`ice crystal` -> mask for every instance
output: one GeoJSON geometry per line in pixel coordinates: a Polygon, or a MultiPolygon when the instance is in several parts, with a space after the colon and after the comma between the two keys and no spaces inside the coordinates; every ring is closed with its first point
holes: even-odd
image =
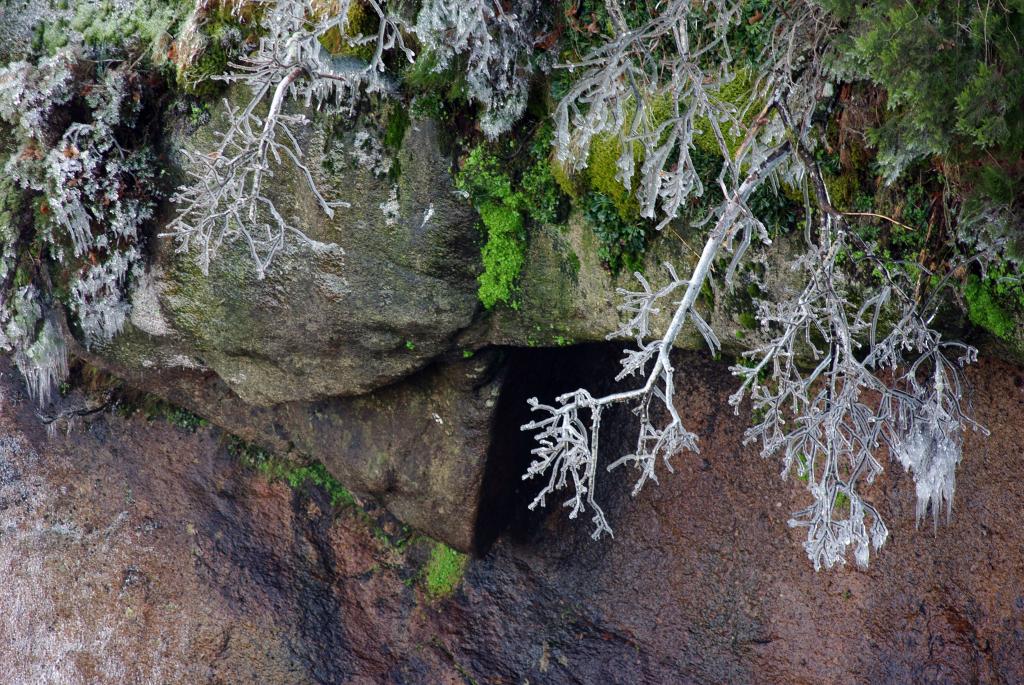
{"type": "MultiPolygon", "coordinates": [[[[4,247],[4,273],[2,287],[13,287],[11,268],[33,244],[45,246],[48,258],[68,269],[68,303],[87,346],[106,341],[120,331],[130,308],[125,294],[130,274],[141,260],[140,244],[144,224],[151,219],[159,194],[156,189],[153,159],[137,137],[123,135],[134,128],[142,108],[141,85],[133,72],[113,59],[98,65],[83,56],[81,45],[72,45],[34,63],[19,62],[0,70],[0,117],[14,126],[22,146],[4,164],[9,180],[39,199],[40,214],[32,228],[32,235],[12,234],[4,247]]],[[[23,261],[19,278],[30,280],[8,298],[0,297],[0,324],[4,328],[3,347],[13,352],[16,363],[26,379],[32,398],[46,403],[54,385],[66,376],[67,354],[58,313],[50,295],[38,287],[51,279],[23,261]]]]}
{"type": "Polygon", "coordinates": [[[12,352],[15,364],[25,379],[30,396],[42,405],[49,401],[53,391],[68,375],[67,349],[53,313],[44,308],[40,292],[34,285],[29,284],[16,290],[7,307],[0,309],[0,349],[12,352]]]}
{"type": "Polygon", "coordinates": [[[539,6],[532,0],[520,0],[510,3],[503,3],[496,0],[428,0],[421,6],[416,25],[416,34],[436,58],[435,71],[444,71],[456,56],[465,55],[467,59],[465,77],[470,97],[483,106],[480,125],[485,134],[492,138],[509,130],[525,109],[531,69],[532,39],[528,28],[539,6]]]}

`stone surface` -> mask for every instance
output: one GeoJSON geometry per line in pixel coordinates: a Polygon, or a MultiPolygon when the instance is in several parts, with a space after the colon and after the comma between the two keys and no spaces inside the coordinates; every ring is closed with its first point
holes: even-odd
{"type": "MultiPolygon", "coordinates": [[[[183,407],[192,408],[207,419],[241,437],[279,453],[297,452],[320,461],[349,489],[361,495],[372,495],[408,524],[459,549],[473,550],[484,496],[486,467],[491,444],[492,426],[505,373],[499,352],[487,351],[468,359],[457,358],[420,371],[402,382],[363,396],[330,398],[313,402],[295,401],[264,407],[241,402],[220,378],[207,370],[182,368],[136,368],[117,364],[79,348],[77,354],[134,385],[183,407]]],[[[140,354],[151,355],[154,349],[139,341],[140,354]]],[[[127,346],[138,336],[123,335],[121,344],[127,346]]]]}
{"type": "MultiPolygon", "coordinates": [[[[912,483],[893,463],[870,494],[894,532],[867,572],[851,568],[815,573],[802,554],[800,533],[784,526],[788,513],[805,502],[800,483],[781,483],[776,466],[740,444],[746,417],[733,415],[723,402],[732,384],[722,364],[687,356],[677,401],[704,452],[675,457],[676,472],[632,499],[621,476],[604,477],[599,491],[617,536],[594,544],[585,523],[568,521],[559,509],[517,518],[482,558],[473,560],[453,597],[430,602],[421,588],[422,547],[416,543],[398,551],[354,513],[331,512],[322,492],[292,492],[241,467],[227,455],[214,430],[184,431],[166,424],[104,413],[92,415],[73,433],[48,439],[6,364],[1,370],[0,451],[0,658],[13,685],[38,682],[285,683],[701,683],[716,682],[1011,683],[1024,681],[1024,505],[1021,418],[1024,414],[1024,371],[986,358],[970,375],[978,418],[993,431],[989,438],[969,434],[951,524],[915,531],[912,483]]],[[[573,349],[573,354],[511,360],[520,385],[554,391],[615,354],[573,349]]],[[[608,448],[620,448],[627,437],[622,417],[608,416],[608,448]]],[[[509,456],[523,457],[510,430],[505,439],[509,456]]]]}
{"type": "MultiPolygon", "coordinates": [[[[475,292],[480,250],[475,213],[455,191],[434,122],[412,121],[394,160],[402,171],[394,184],[349,154],[356,134],[378,135],[377,123],[366,119],[354,125],[324,116],[305,129],[301,143],[324,194],[353,204],[327,219],[300,180],[283,172],[273,181],[280,211],[298,217],[314,244],[293,239],[273,263],[265,279],[258,280],[246,247],[226,245],[204,276],[190,254],[177,253],[169,237],[154,239],[152,261],[133,287],[131,321],[114,341],[78,353],[144,390],[165,397],[250,440],[278,451],[297,450],[322,462],[353,491],[376,496],[410,524],[463,550],[472,548],[494,409],[502,375],[493,351],[464,362],[464,345],[456,339],[481,309],[475,292]],[[380,207],[395,190],[400,212],[390,220],[380,207]]],[[[212,148],[222,116],[216,114],[209,124],[189,133],[182,121],[175,126],[169,147],[212,148]]]]}
{"type": "MultiPolygon", "coordinates": [[[[134,294],[135,323],[155,336],[161,345],[176,345],[189,358],[215,372],[247,403],[265,406],[283,402],[360,394],[391,383],[421,369],[439,355],[454,348],[456,334],[469,325],[480,306],[476,296],[476,277],[480,270],[479,239],[474,211],[454,192],[447,159],[440,151],[435,124],[428,120],[411,122],[398,155],[391,161],[378,139],[381,133],[371,121],[349,124],[341,117],[322,117],[303,129],[300,143],[323,195],[352,204],[336,210],[332,220],[322,212],[296,169],[279,168],[270,188],[280,213],[295,218],[313,244],[291,236],[262,281],[257,279],[248,248],[239,242],[222,248],[206,276],[199,271],[192,254],[178,254],[168,237],[155,241],[153,262],[141,294],[134,294]],[[356,134],[368,136],[361,149],[376,149],[385,163],[399,165],[401,172],[394,183],[351,152],[356,134]],[[399,214],[389,218],[381,208],[396,192],[399,214]]],[[[189,133],[179,121],[168,143],[170,149],[213,150],[216,146],[215,132],[225,127],[222,105],[207,124],[189,133]]],[[[116,340],[107,354],[118,356],[116,340]]]]}

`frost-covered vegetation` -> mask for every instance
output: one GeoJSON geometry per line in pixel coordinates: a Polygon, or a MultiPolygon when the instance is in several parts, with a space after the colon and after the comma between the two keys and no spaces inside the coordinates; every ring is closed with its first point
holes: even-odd
{"type": "Polygon", "coordinates": [[[43,403],[67,373],[67,351],[61,331],[63,317],[55,300],[59,298],[74,315],[74,322],[87,346],[107,341],[121,330],[129,310],[123,290],[142,261],[143,226],[151,219],[160,194],[156,182],[156,166],[140,121],[150,101],[147,82],[118,58],[99,60],[83,43],[62,47],[38,60],[13,62],[0,69],[0,117],[11,126],[20,145],[5,163],[5,194],[12,195],[16,187],[28,192],[32,198],[28,222],[7,221],[1,226],[4,255],[0,275],[0,346],[12,351],[33,396],[43,403]]]}
{"type": "MultiPolygon", "coordinates": [[[[810,502],[790,523],[807,529],[806,552],[817,568],[843,563],[850,548],[860,565],[887,540],[887,525],[861,491],[882,472],[885,453],[914,475],[919,518],[950,510],[965,428],[982,429],[968,417],[961,368],[977,357],[972,346],[946,338],[936,325],[950,305],[965,297],[971,320],[1005,339],[1013,332],[1004,309],[1019,301],[1022,154],[1024,150],[1024,6],[930,2],[825,0],[571,0],[543,4],[534,0],[233,0],[147,3],[86,3],[42,17],[29,56],[0,68],[0,117],[13,128],[19,147],[6,163],[0,267],[0,344],[11,351],[40,401],[66,372],[63,311],[86,346],[104,342],[120,330],[128,313],[125,292],[147,248],[142,236],[162,197],[146,121],[159,118],[154,92],[170,87],[209,99],[211,82],[236,84],[215,149],[184,151],[189,178],[172,195],[174,215],[163,230],[205,270],[226,244],[245,244],[262,279],[288,240],[307,241],[306,228],[275,205],[272,180],[289,166],[325,215],[346,210],[346,198],[327,195],[299,140],[312,108],[351,116],[369,101],[399,101],[384,145],[398,146],[410,112],[441,121],[454,139],[457,186],[479,212],[484,234],[479,296],[486,308],[517,306],[516,287],[533,226],[562,222],[571,210],[589,219],[609,271],[636,270],[637,291],[622,290],[623,326],[610,336],[630,340],[616,379],[634,381],[630,389],[597,398],[583,388],[533,407],[540,416],[526,426],[539,440],[526,477],[542,479],[534,507],[565,490],[570,516],[591,515],[597,537],[613,529],[595,497],[599,472],[633,467],[636,493],[681,451],[699,448],[673,404],[679,374],[670,353],[684,329],[692,327],[715,353],[722,347],[703,310],[702,292],[741,285],[755,296],[751,347],[732,368],[740,383],[732,403],[754,410],[748,438],[806,483],[810,502]],[[695,264],[641,274],[644,252],[660,231],[677,229],[705,241],[695,264]],[[602,413],[615,404],[629,404],[639,421],[635,451],[607,459],[598,447],[602,413]],[[764,300],[761,276],[776,235],[802,239],[802,253],[790,262],[792,291],[764,300]],[[158,76],[162,51],[173,57],[177,73],[158,76]],[[117,39],[112,25],[132,33],[117,39]]],[[[375,139],[356,134],[352,155],[381,177],[399,174],[375,139]]],[[[380,203],[382,225],[398,222],[401,202],[394,187],[380,203]]],[[[198,121],[208,102],[192,103],[198,121]]]]}

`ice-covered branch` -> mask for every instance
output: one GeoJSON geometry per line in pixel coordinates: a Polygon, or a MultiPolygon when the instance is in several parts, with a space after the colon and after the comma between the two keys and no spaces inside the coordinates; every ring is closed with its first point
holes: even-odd
{"type": "Polygon", "coordinates": [[[300,173],[321,209],[331,218],[335,208],[349,206],[345,201],[328,201],[319,190],[298,142],[298,130],[309,122],[303,115],[284,113],[286,98],[295,97],[309,104],[338,106],[362,93],[388,90],[384,64],[385,52],[396,50],[412,61],[412,52],[404,43],[401,20],[389,14],[378,0],[366,2],[377,13],[378,29],[374,36],[350,33],[347,19],[350,1],[340,3],[321,18],[314,3],[298,0],[277,0],[267,7],[263,21],[266,32],[254,53],[232,64],[233,72],[218,78],[248,86],[252,94],[245,106],[237,107],[225,102],[228,125],[217,148],[211,151],[184,150],[190,182],[182,185],[172,199],[180,209],[166,232],[177,240],[181,251],[195,250],[204,273],[222,245],[240,240],[248,246],[260,279],[289,236],[307,240],[301,226],[280,212],[265,183],[284,162],[293,165],[300,173]],[[337,30],[349,46],[373,45],[373,52],[368,62],[333,57],[321,43],[323,37],[337,30]],[[261,111],[269,97],[267,111],[261,111]]]}
{"type": "Polygon", "coordinates": [[[745,229],[742,219],[750,195],[790,154],[788,141],[777,148],[728,195],[718,219],[689,278],[682,281],[672,267],[666,267],[672,281],[655,291],[641,274],[636,275],[644,290],[636,292],[620,291],[626,296],[622,311],[633,316],[612,337],[631,337],[637,342],[637,350],[627,350],[617,380],[636,375],[645,377],[644,385],[634,389],[597,397],[582,389],[556,397],[554,406],[541,404],[536,398],[530,400],[531,409],[547,415],[523,426],[522,430],[537,430],[538,446],[532,452],[536,457],[525,474],[524,479],[547,475],[549,480],[532,503],[531,508],[544,504],[547,495],[568,486],[574,494],[566,503],[572,519],[589,504],[594,511],[595,537],[612,530],[594,498],[599,457],[598,438],[602,408],[613,404],[635,402],[640,425],[635,451],[610,463],[607,470],[629,463],[641,471],[632,492],[637,493],[649,479],[657,482],[656,467],[659,460],[671,471],[670,457],[683,449],[698,451],[696,436],[685,429],[673,402],[675,369],[669,354],[688,319],[694,323],[714,352],[719,346],[713,332],[694,309],[697,298],[725,242],[745,229]],[[685,289],[663,336],[654,342],[646,342],[651,317],[658,313],[658,304],[679,289],[685,289]],[[667,425],[659,425],[661,412],[668,413],[667,425]],[[589,427],[580,415],[589,412],[589,427]]]}
{"type": "MultiPolygon", "coordinates": [[[[877,551],[889,534],[877,510],[861,497],[860,484],[869,483],[884,469],[874,454],[883,446],[911,472],[917,485],[919,521],[930,508],[936,522],[943,503],[949,512],[954,486],[955,468],[960,460],[963,428],[982,428],[964,415],[960,366],[975,360],[976,350],[960,343],[945,341],[930,325],[931,309],[914,298],[915,280],[903,272],[894,272],[850,230],[845,218],[833,209],[817,164],[802,143],[796,142],[797,156],[808,175],[820,219],[817,241],[794,267],[808,274],[805,287],[794,298],[778,303],[761,302],[759,316],[764,330],[774,332],[774,337],[743,355],[749,362],[732,367],[742,384],[730,401],[736,407],[748,396],[757,420],[747,433],[747,441],[761,441],[763,456],[782,454],[784,476],[793,471],[806,482],[814,503],[793,515],[790,525],[808,528],[805,550],[817,569],[844,563],[847,547],[854,546],[856,563],[866,567],[872,545],[877,551]],[[837,262],[853,246],[863,253],[880,282],[874,291],[858,299],[837,262]]],[[[799,141],[800,131],[782,104],[779,115],[799,141]]]]}

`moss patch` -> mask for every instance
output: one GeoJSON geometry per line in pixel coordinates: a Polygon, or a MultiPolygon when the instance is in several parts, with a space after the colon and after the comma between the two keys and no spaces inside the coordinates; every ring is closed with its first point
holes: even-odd
{"type": "Polygon", "coordinates": [[[453,549],[438,541],[433,548],[429,559],[423,571],[423,582],[428,597],[433,600],[440,599],[451,595],[462,580],[468,561],[468,556],[453,549]]]}
{"type": "MultiPolygon", "coordinates": [[[[514,292],[516,281],[523,267],[527,243],[526,219],[542,224],[557,222],[562,213],[563,197],[551,173],[546,152],[550,144],[550,130],[543,127],[529,144],[525,167],[507,168],[489,146],[481,145],[473,149],[464,162],[456,180],[457,187],[466,193],[481,217],[486,240],[481,252],[484,270],[479,277],[478,299],[489,309],[500,303],[517,308],[514,292]]],[[[514,153],[519,151],[517,140],[506,141],[514,153]]]]}
{"type": "MultiPolygon", "coordinates": [[[[1000,287],[991,275],[984,280],[973,274],[968,280],[964,288],[964,295],[967,306],[969,319],[973,324],[982,328],[997,337],[1008,342],[1013,341],[1018,324],[1014,311],[1024,311],[1024,296],[1019,293],[1012,293],[1010,286],[1000,287]]],[[[1018,283],[1017,290],[1021,289],[1018,283]]]]}
{"type": "Polygon", "coordinates": [[[310,487],[321,487],[329,496],[332,506],[341,507],[356,506],[356,501],[353,495],[332,476],[321,462],[302,463],[296,460],[279,457],[231,435],[228,440],[228,451],[245,465],[255,469],[270,480],[287,483],[293,489],[300,490],[310,487]]]}
{"type": "Polygon", "coordinates": [[[522,215],[507,205],[485,204],[478,209],[488,238],[482,250],[484,270],[479,279],[478,297],[487,309],[493,308],[499,302],[515,306],[513,299],[513,288],[524,263],[525,253],[525,239],[522,215]]]}
{"type": "Polygon", "coordinates": [[[588,187],[611,199],[623,221],[633,223],[640,222],[640,207],[635,195],[624,186],[616,177],[618,171],[617,162],[622,153],[622,146],[617,136],[610,134],[601,134],[592,140],[586,171],[588,187]]]}

